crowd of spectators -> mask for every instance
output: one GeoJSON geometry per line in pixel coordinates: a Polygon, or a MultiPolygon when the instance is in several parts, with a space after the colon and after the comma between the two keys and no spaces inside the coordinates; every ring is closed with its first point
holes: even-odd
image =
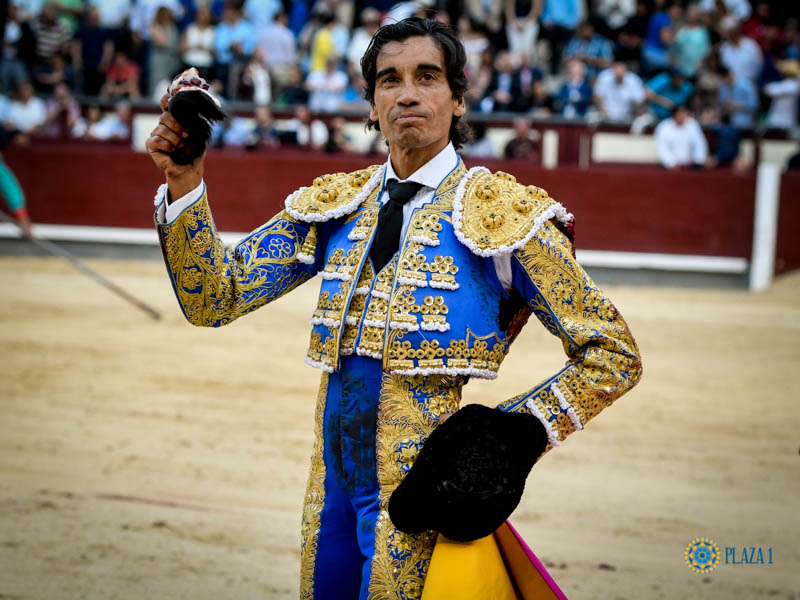
{"type": "MultiPolygon", "coordinates": [[[[468,105],[474,113],[503,115],[514,124],[514,138],[502,151],[508,157],[534,159],[540,155],[539,141],[530,121],[549,117],[625,123],[636,133],[655,125],[657,135],[674,145],[691,128],[691,152],[679,152],[663,164],[699,164],[695,132],[714,127],[716,138],[733,144],[742,131],[759,125],[791,131],[797,127],[800,92],[800,39],[797,3],[738,0],[430,0],[422,2],[315,0],[9,0],[0,72],[0,119],[9,138],[24,144],[32,134],[60,134],[93,139],[126,139],[130,132],[130,102],[157,102],[174,75],[194,65],[224,101],[249,103],[248,120],[237,114],[214,132],[214,144],[254,147],[298,143],[334,151],[350,147],[340,118],[315,119],[311,114],[366,111],[359,60],[379,25],[416,14],[434,17],[457,26],[467,51],[468,105]],[[271,113],[276,109],[295,111],[295,118],[277,129],[271,113]],[[103,115],[95,104],[116,107],[103,115]]],[[[496,155],[481,126],[466,153],[496,155]]],[[[703,164],[727,164],[736,158],[729,148],[702,158],[703,164]]]]}

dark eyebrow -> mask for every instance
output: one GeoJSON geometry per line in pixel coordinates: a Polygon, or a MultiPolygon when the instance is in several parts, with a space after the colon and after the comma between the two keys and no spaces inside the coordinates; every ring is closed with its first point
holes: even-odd
{"type": "MultiPolygon", "coordinates": [[[[434,64],[428,64],[424,63],[417,66],[417,71],[428,71],[441,73],[445,71],[439,66],[434,64]]],[[[392,67],[387,68],[383,69],[377,73],[375,79],[377,80],[386,75],[391,74],[396,74],[397,72],[396,68],[392,67]]]]}
{"type": "Polygon", "coordinates": [[[396,73],[396,69],[393,67],[383,69],[376,74],[376,80],[381,78],[383,76],[392,73],[396,73]]]}
{"type": "Polygon", "coordinates": [[[419,64],[417,68],[418,71],[432,71],[441,73],[444,70],[440,66],[433,64],[419,64]]]}

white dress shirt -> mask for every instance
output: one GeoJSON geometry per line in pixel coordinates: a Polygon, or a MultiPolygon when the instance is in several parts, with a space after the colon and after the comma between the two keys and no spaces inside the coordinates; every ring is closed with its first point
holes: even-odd
{"type": "Polygon", "coordinates": [[[655,130],[657,153],[659,160],[663,166],[669,168],[694,164],[700,165],[705,163],[708,152],[707,142],[697,121],[688,116],[682,125],[678,125],[673,118],[669,118],[659,123],[655,130]]]}
{"type": "MultiPolygon", "coordinates": [[[[384,181],[384,188],[380,196],[381,205],[389,201],[389,195],[385,187],[385,181],[395,178],[399,181],[412,181],[423,185],[416,195],[403,206],[403,223],[401,233],[401,240],[405,238],[411,216],[416,209],[432,201],[436,190],[440,184],[457,166],[459,158],[450,142],[442,151],[412,174],[407,179],[402,180],[396,175],[391,162],[391,155],[387,160],[384,181]]],[[[199,186],[184,196],[166,206],[166,202],[158,198],[157,219],[159,223],[171,223],[188,207],[201,198],[205,189],[205,185],[203,181],[199,186]]],[[[502,254],[493,257],[495,269],[499,280],[507,291],[511,288],[512,278],[510,254],[502,254]]]]}

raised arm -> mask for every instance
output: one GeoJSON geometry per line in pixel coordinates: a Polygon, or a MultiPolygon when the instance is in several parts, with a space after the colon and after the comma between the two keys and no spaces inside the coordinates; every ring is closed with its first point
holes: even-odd
{"type": "Polygon", "coordinates": [[[513,412],[524,412],[536,416],[547,429],[548,441],[546,451],[559,444],[570,434],[583,428],[589,420],[636,384],[641,377],[641,363],[636,343],[621,315],[607,297],[600,291],[573,257],[571,244],[561,231],[548,221],[527,244],[513,252],[511,260],[514,287],[548,331],[561,339],[567,358],[564,368],[532,389],[501,404],[498,409],[513,412]]]}
{"type": "MultiPolygon", "coordinates": [[[[165,109],[147,143],[147,148],[156,165],[166,174],[166,184],[160,188],[156,200],[156,223],[165,260],[173,287],[184,314],[191,323],[198,326],[221,326],[275,299],[313,276],[318,269],[320,260],[316,242],[317,226],[300,222],[282,212],[237,244],[233,250],[227,252],[216,229],[208,204],[203,178],[204,153],[188,165],[177,165],[170,156],[186,137],[187,133],[165,109]],[[171,200],[181,199],[199,191],[199,197],[167,222],[165,206],[171,200]]],[[[166,109],[166,97],[161,106],[166,109]]]]}
{"type": "Polygon", "coordinates": [[[320,267],[315,243],[314,256],[304,257],[301,252],[304,243],[316,237],[316,226],[294,220],[284,211],[237,243],[232,250],[226,250],[214,224],[204,190],[200,199],[188,207],[170,223],[158,225],[159,236],[166,264],[175,293],[187,320],[197,326],[214,327],[224,325],[249,312],[279,297],[314,276],[320,267]],[[308,261],[302,263],[298,255],[308,261]]]}

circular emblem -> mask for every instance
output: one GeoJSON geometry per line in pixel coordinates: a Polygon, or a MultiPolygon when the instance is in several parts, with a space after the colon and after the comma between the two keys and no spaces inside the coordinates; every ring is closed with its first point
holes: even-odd
{"type": "Polygon", "coordinates": [[[720,562],[720,553],[716,544],[710,538],[695,538],[687,547],[685,551],[685,561],[687,565],[692,571],[703,574],[708,573],[714,569],[720,562]]]}

